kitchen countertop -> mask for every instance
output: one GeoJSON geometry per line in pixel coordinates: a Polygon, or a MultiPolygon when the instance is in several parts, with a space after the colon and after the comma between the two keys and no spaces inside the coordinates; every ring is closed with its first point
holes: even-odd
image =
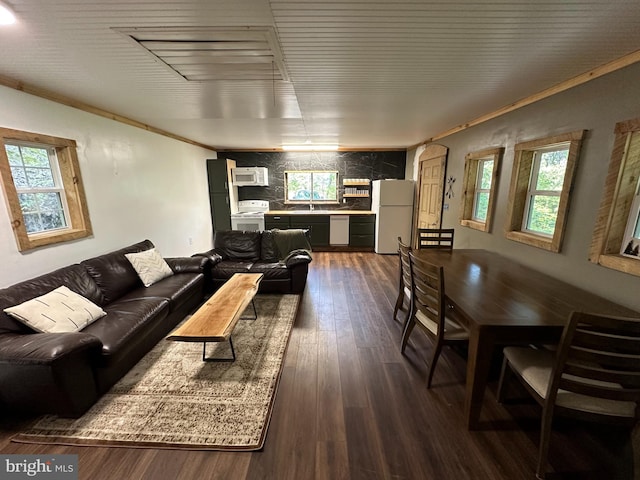
{"type": "Polygon", "coordinates": [[[317,209],[315,210],[270,210],[265,213],[268,215],[371,215],[375,212],[368,210],[321,210],[317,209]]]}

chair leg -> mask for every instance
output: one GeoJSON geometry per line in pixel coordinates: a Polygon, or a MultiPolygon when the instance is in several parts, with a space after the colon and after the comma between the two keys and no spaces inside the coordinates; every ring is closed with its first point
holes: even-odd
{"type": "Polygon", "coordinates": [[[405,326],[402,338],[401,345],[401,353],[404,353],[408,339],[412,332],[415,325],[415,320],[412,314],[411,314],[408,319],[405,326]]]}
{"type": "Polygon", "coordinates": [[[542,413],[541,432],[538,463],[537,465],[536,476],[539,479],[544,480],[545,478],[548,454],[551,435],[551,430],[553,415],[553,406],[546,402],[542,413]]]}
{"type": "Polygon", "coordinates": [[[404,298],[405,296],[403,291],[401,290],[397,299],[394,310],[393,315],[393,319],[396,320],[397,318],[397,314],[399,310],[402,310],[402,306],[404,302],[404,298]]]}
{"type": "Polygon", "coordinates": [[[434,352],[431,360],[427,378],[427,389],[431,388],[432,379],[436,366],[438,360],[442,349],[442,343],[437,342],[434,347],[434,352]]]}
{"type": "Polygon", "coordinates": [[[509,376],[510,378],[512,374],[512,370],[508,364],[508,359],[505,357],[502,364],[497,391],[497,399],[498,403],[502,404],[505,399],[505,386],[509,376]]]}
{"type": "Polygon", "coordinates": [[[633,457],[633,469],[634,474],[633,479],[636,480],[640,480],[640,422],[637,422],[633,428],[631,434],[631,438],[633,457]]]}

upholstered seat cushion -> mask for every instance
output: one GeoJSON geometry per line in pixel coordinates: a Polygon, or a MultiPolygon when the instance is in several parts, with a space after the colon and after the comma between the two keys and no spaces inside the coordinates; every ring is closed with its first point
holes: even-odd
{"type": "Polygon", "coordinates": [[[250,269],[250,273],[261,273],[264,275],[264,279],[288,279],[290,276],[290,272],[286,265],[278,262],[255,262],[250,269]]]}
{"type": "MultiPolygon", "coordinates": [[[[551,377],[554,361],[555,352],[544,349],[536,349],[529,347],[505,347],[504,356],[513,367],[541,398],[546,398],[547,392],[551,377]]],[[[614,415],[626,417],[634,417],[635,411],[635,402],[618,401],[588,396],[560,389],[557,395],[556,405],[567,408],[598,414],[614,415]]],[[[580,378],[572,375],[565,375],[565,378],[569,378],[575,381],[614,388],[621,388],[619,384],[580,378]]]]}
{"type": "MultiPolygon", "coordinates": [[[[463,340],[469,338],[469,333],[462,325],[455,320],[449,317],[445,317],[445,338],[453,340],[463,340]]],[[[415,318],[431,332],[437,336],[438,324],[425,315],[420,311],[416,311],[415,318]]]]}

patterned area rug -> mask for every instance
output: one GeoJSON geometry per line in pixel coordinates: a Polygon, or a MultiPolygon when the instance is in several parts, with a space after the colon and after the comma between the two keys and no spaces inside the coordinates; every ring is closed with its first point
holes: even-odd
{"type": "MultiPolygon", "coordinates": [[[[299,303],[298,295],[257,295],[255,299],[258,320],[239,320],[232,337],[236,355],[236,362],[202,362],[202,343],[194,343],[162,341],[84,415],[78,419],[67,419],[50,416],[40,418],[28,431],[16,435],[12,440],[16,442],[161,448],[176,448],[214,450],[257,450],[263,447],[279,380],[283,358],[299,303]]],[[[207,343],[207,356],[231,356],[228,343],[207,343]]],[[[250,305],[244,315],[254,314],[250,305]]]]}

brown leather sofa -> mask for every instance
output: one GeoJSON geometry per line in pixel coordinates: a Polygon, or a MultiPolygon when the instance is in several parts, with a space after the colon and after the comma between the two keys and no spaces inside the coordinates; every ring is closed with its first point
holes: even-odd
{"type": "Polygon", "coordinates": [[[16,410],[34,413],[53,413],[64,416],[79,417],[104,393],[126,373],[156,344],[202,301],[204,292],[204,267],[207,262],[202,258],[165,258],[174,274],[146,288],[124,254],[144,251],[154,247],[151,241],[146,240],[113,252],[86,260],[0,290],[0,407],[4,410],[16,410]],[[107,314],[78,332],[68,333],[38,333],[7,315],[3,309],[42,295],[63,285],[100,306],[107,314]]]}
{"type": "Polygon", "coordinates": [[[235,231],[220,231],[215,233],[213,250],[193,255],[207,258],[209,263],[205,270],[207,277],[208,290],[215,291],[235,273],[264,273],[258,292],[267,293],[301,293],[305,288],[308,271],[308,265],[312,260],[308,238],[309,230],[282,230],[274,229],[261,232],[235,231]]]}

